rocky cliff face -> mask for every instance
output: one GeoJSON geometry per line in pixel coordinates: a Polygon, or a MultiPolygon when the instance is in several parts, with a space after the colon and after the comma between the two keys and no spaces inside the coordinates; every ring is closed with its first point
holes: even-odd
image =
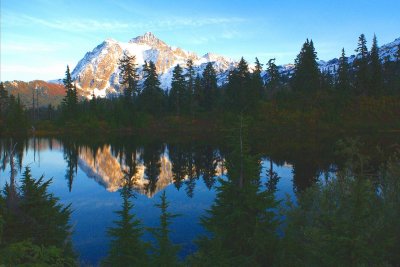
{"type": "Polygon", "coordinates": [[[126,43],[120,42],[110,39],[106,40],[92,51],[87,53],[72,72],[72,76],[83,93],[88,96],[93,93],[97,96],[103,97],[111,93],[118,93],[122,91],[119,85],[119,75],[118,62],[124,53],[135,56],[139,71],[139,76],[142,76],[142,66],[145,61],[153,61],[156,65],[162,88],[167,89],[170,85],[173,68],[178,64],[184,66],[188,59],[192,59],[197,72],[201,73],[207,63],[212,62],[220,75],[226,72],[235,65],[234,61],[225,57],[209,53],[201,57],[194,53],[186,51],[180,48],[171,47],[151,33],[147,33],[132,39],[126,43]]]}

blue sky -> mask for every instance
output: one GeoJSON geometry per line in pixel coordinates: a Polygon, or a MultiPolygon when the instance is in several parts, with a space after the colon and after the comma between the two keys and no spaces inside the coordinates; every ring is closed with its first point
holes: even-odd
{"type": "Polygon", "coordinates": [[[125,42],[134,37],[150,31],[170,45],[193,51],[201,55],[212,51],[238,60],[242,55],[249,61],[253,62],[256,55],[263,64],[270,58],[276,58],[278,64],[292,63],[306,38],[313,38],[319,59],[327,60],[338,56],[343,46],[350,55],[354,50],[360,33],[366,34],[370,46],[373,34],[377,34],[379,44],[384,44],[400,37],[400,0],[394,0],[302,0],[288,0],[282,1],[259,0],[225,1],[221,0],[163,1],[148,0],[144,1],[90,0],[1,0],[1,75],[0,80],[27,80],[40,79],[47,80],[63,77],[67,63],[73,69],[86,52],[91,50],[105,39],[110,38],[125,42]]]}

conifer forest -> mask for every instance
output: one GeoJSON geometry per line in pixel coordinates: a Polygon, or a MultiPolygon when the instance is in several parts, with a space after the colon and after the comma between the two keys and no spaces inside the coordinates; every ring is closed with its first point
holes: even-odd
{"type": "MultiPolygon", "coordinates": [[[[58,81],[40,83],[2,80],[0,84],[0,266],[305,266],[350,266],[397,267],[400,262],[400,39],[380,46],[376,32],[370,40],[364,34],[354,35],[353,46],[336,50],[336,59],[322,61],[316,48],[326,49],[314,39],[303,37],[292,64],[282,65],[278,57],[261,55],[250,60],[246,53],[236,61],[209,53],[202,57],[168,45],[149,32],[124,44],[108,39],[87,54],[75,67],[67,63],[58,81]]],[[[208,20],[193,22],[172,21],[168,27],[199,27],[227,23],[223,20],[208,20]]],[[[108,31],[126,27],[110,20],[100,26],[108,31]]],[[[42,20],[31,21],[62,31],[61,20],[48,25],[42,20]]],[[[83,33],[88,27],[71,21],[71,25],[83,33]]],[[[162,27],[154,21],[150,27],[162,27]]],[[[88,20],[88,25],[98,27],[88,20]]]]}

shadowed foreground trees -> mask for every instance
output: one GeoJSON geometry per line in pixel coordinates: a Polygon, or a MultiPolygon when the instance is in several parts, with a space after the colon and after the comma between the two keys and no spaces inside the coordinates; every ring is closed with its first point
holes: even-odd
{"type": "Polygon", "coordinates": [[[260,163],[257,157],[251,156],[248,144],[247,133],[242,124],[235,131],[231,146],[231,152],[227,157],[227,166],[228,172],[226,180],[220,179],[216,199],[206,216],[202,218],[201,222],[210,235],[200,237],[198,241],[199,249],[188,262],[194,266],[270,266],[274,264],[278,246],[278,237],[277,228],[279,223],[275,216],[275,210],[278,205],[273,192],[261,189],[260,178],[260,163]]]}
{"type": "Polygon", "coordinates": [[[115,226],[108,229],[108,235],[112,238],[108,255],[101,265],[106,266],[119,266],[123,267],[134,266],[163,266],[170,267],[179,265],[177,254],[179,250],[179,246],[172,244],[169,237],[171,220],[177,216],[168,212],[169,203],[166,197],[165,190],[160,197],[160,203],[156,204],[156,207],[160,208],[161,213],[160,218],[160,226],[149,230],[155,238],[156,242],[153,246],[141,239],[144,232],[144,228],[139,220],[132,211],[133,205],[130,199],[133,197],[133,191],[128,183],[119,191],[123,200],[122,209],[116,212],[120,219],[114,222],[115,226]]]}
{"type": "Polygon", "coordinates": [[[349,166],[337,173],[337,177],[316,184],[298,196],[297,205],[289,201],[285,214],[287,225],[284,231],[280,252],[280,260],[282,266],[397,266],[400,259],[398,252],[400,241],[400,199],[398,193],[400,189],[400,162],[398,156],[394,156],[380,171],[373,175],[366,170],[371,164],[357,152],[349,156],[349,166]]]}
{"type": "Polygon", "coordinates": [[[72,244],[70,239],[71,229],[69,223],[71,211],[70,205],[64,206],[59,203],[59,199],[47,191],[52,179],[45,181],[43,176],[36,180],[31,176],[30,169],[26,167],[20,186],[18,186],[16,198],[9,199],[12,194],[12,186],[6,184],[2,194],[0,196],[0,205],[1,213],[0,222],[3,226],[0,246],[0,262],[8,266],[26,265],[45,266],[76,266],[75,256],[72,250],[72,244]]]}

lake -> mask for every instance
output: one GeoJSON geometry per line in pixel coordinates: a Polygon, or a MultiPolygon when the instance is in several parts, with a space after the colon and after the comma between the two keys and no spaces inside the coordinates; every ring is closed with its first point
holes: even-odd
{"type": "MultiPolygon", "coordinates": [[[[29,166],[34,177],[38,178],[42,175],[53,180],[49,190],[65,204],[72,204],[72,212],[71,222],[73,229],[72,237],[74,248],[79,255],[82,263],[96,265],[107,254],[109,239],[106,232],[117,218],[115,211],[120,209],[122,200],[118,190],[123,186],[124,177],[130,177],[134,182],[135,197],[133,201],[134,206],[133,211],[146,227],[158,227],[160,212],[155,204],[159,202],[160,194],[165,191],[170,205],[169,212],[181,215],[173,219],[171,240],[182,247],[179,254],[181,258],[195,251],[196,247],[193,241],[201,234],[206,233],[199,223],[200,219],[211,206],[215,198],[219,178],[225,179],[227,171],[225,157],[229,150],[223,142],[198,141],[170,142],[157,140],[147,141],[126,136],[104,141],[79,141],[70,139],[36,138],[13,140],[17,144],[15,155],[19,178],[25,166],[29,166]]],[[[276,197],[283,200],[288,195],[294,200],[297,192],[303,190],[318,180],[323,181],[324,177],[332,175],[340,165],[340,158],[334,152],[334,138],[328,140],[321,138],[304,139],[301,144],[296,140],[281,139],[252,144],[252,153],[259,158],[261,165],[260,180],[263,188],[269,185],[276,186],[276,197]],[[293,146],[290,142],[295,142],[298,146],[293,146]]],[[[2,168],[0,172],[0,186],[3,187],[10,177],[10,167],[4,154],[10,148],[10,139],[1,139],[2,168]]],[[[378,140],[367,136],[364,140],[367,144],[372,143],[381,145],[391,141],[378,140]]],[[[151,235],[146,233],[143,239],[152,241],[151,235]]]]}

